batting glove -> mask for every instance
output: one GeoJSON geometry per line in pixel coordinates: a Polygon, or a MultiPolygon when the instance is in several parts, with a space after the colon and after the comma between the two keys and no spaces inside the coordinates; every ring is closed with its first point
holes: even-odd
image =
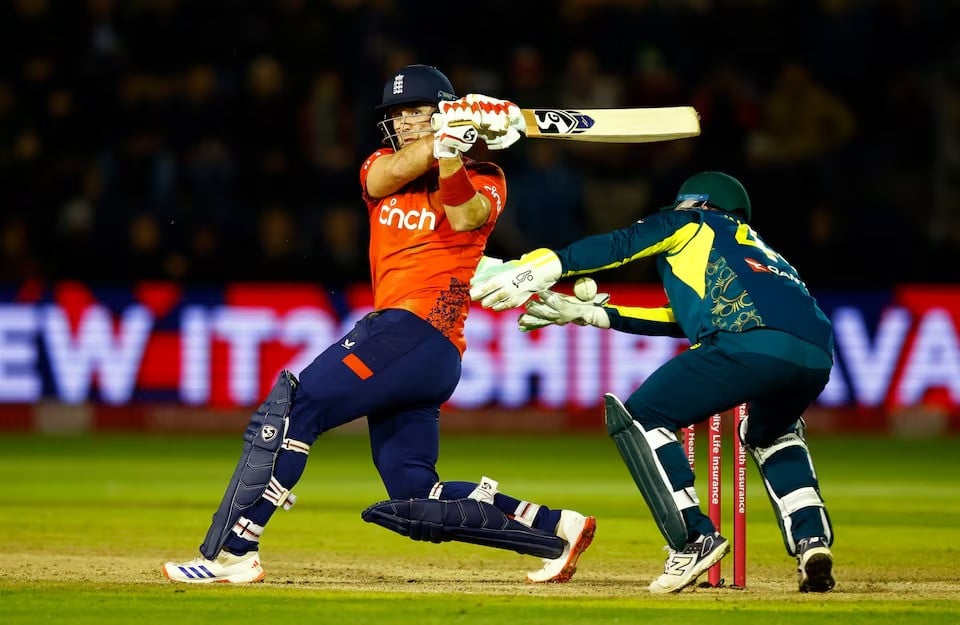
{"type": "Polygon", "coordinates": [[[562,272],[562,265],[559,258],[551,249],[540,248],[524,254],[520,259],[505,262],[498,266],[492,266],[482,274],[477,273],[471,280],[470,296],[473,301],[479,301],[484,308],[501,311],[520,306],[529,299],[532,294],[549,288],[558,280],[562,272]]]}
{"type": "Polygon", "coordinates": [[[469,94],[464,98],[473,105],[479,108],[480,114],[480,133],[490,149],[497,150],[505,149],[515,143],[522,136],[520,131],[525,128],[521,111],[517,105],[510,101],[493,98],[479,94],[469,94]]]}
{"type": "Polygon", "coordinates": [[[472,125],[480,131],[481,125],[481,106],[466,96],[456,100],[448,101],[441,101],[438,105],[438,109],[442,120],[453,126],[466,125],[472,125]]]}
{"type": "Polygon", "coordinates": [[[468,151],[475,143],[479,136],[475,125],[471,123],[452,123],[437,112],[430,120],[435,129],[434,138],[434,158],[454,158],[460,153],[468,151]]]}
{"type": "Polygon", "coordinates": [[[609,294],[598,294],[590,301],[585,302],[573,296],[565,295],[549,290],[545,290],[538,293],[538,299],[530,299],[525,306],[525,312],[517,320],[521,331],[526,332],[550,325],[565,325],[571,322],[581,326],[593,326],[605,329],[610,328],[610,318],[602,306],[608,302],[610,298],[609,294]]]}
{"type": "Polygon", "coordinates": [[[508,148],[521,138],[522,134],[516,127],[510,127],[503,136],[492,139],[485,139],[488,148],[492,150],[500,150],[508,148]]]}
{"type": "Polygon", "coordinates": [[[518,106],[512,102],[506,100],[502,100],[479,94],[469,94],[463,98],[470,106],[472,111],[479,111],[479,130],[484,138],[493,138],[504,135],[512,126],[522,122],[522,115],[518,106]]]}
{"type": "Polygon", "coordinates": [[[519,140],[525,127],[521,111],[517,105],[509,101],[478,94],[469,94],[457,100],[439,103],[439,109],[445,122],[453,126],[464,124],[473,125],[491,150],[505,149],[519,140]]]}

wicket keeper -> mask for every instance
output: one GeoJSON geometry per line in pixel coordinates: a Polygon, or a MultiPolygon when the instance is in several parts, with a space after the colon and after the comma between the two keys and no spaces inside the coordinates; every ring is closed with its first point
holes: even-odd
{"type": "Polygon", "coordinates": [[[827,385],[833,360],[833,328],[795,269],[751,228],[752,206],[743,184],[726,173],[706,170],[685,180],[673,203],[623,229],[582,239],[560,250],[538,249],[503,264],[490,263],[472,279],[471,298],[498,312],[527,304],[518,324],[523,331],[572,322],[636,334],[686,337],[693,346],[661,366],[623,402],[609,393],[606,397],[606,426],[670,548],[663,572],[648,587],[654,593],[679,592],[730,551],[730,545],[700,508],[692,470],[675,432],[746,402],[749,416],[737,432],[759,468],[789,555],[796,557],[800,592],[826,592],[834,587],[831,550],[834,534],[804,435],[802,413],[827,385]],[[559,278],[593,273],[653,256],[669,303],[656,309],[614,306],[605,294],[587,302],[548,290],[559,278]]]}

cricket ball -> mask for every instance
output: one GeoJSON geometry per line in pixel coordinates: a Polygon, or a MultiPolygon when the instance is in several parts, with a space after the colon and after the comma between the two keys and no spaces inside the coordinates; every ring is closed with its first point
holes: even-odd
{"type": "Polygon", "coordinates": [[[597,295],[598,289],[597,283],[592,278],[586,277],[577,278],[573,288],[574,293],[578,299],[585,302],[592,301],[595,297],[597,295]]]}

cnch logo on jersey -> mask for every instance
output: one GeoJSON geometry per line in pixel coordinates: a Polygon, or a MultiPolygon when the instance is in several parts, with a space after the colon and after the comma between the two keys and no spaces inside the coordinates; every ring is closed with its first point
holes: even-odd
{"type": "Polygon", "coordinates": [[[384,225],[406,230],[436,230],[437,215],[425,207],[416,209],[405,210],[396,205],[397,199],[393,198],[389,203],[381,205],[378,222],[384,225]]]}

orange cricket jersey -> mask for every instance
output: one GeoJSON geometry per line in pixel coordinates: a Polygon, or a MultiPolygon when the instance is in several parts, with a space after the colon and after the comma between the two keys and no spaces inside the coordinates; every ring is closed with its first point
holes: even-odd
{"type": "Polygon", "coordinates": [[[488,238],[503,208],[506,197],[505,177],[499,167],[491,163],[483,163],[464,158],[464,164],[473,185],[490,200],[492,209],[487,223],[477,230],[458,233],[451,228],[438,197],[438,171],[437,167],[391,195],[376,200],[366,193],[366,180],[369,167],[378,157],[395,152],[389,148],[383,148],[371,154],[360,169],[360,178],[370,222],[370,241],[369,254],[375,309],[399,308],[408,310],[427,321],[454,343],[462,354],[466,348],[464,326],[470,304],[469,282],[483,253],[488,238]]]}

